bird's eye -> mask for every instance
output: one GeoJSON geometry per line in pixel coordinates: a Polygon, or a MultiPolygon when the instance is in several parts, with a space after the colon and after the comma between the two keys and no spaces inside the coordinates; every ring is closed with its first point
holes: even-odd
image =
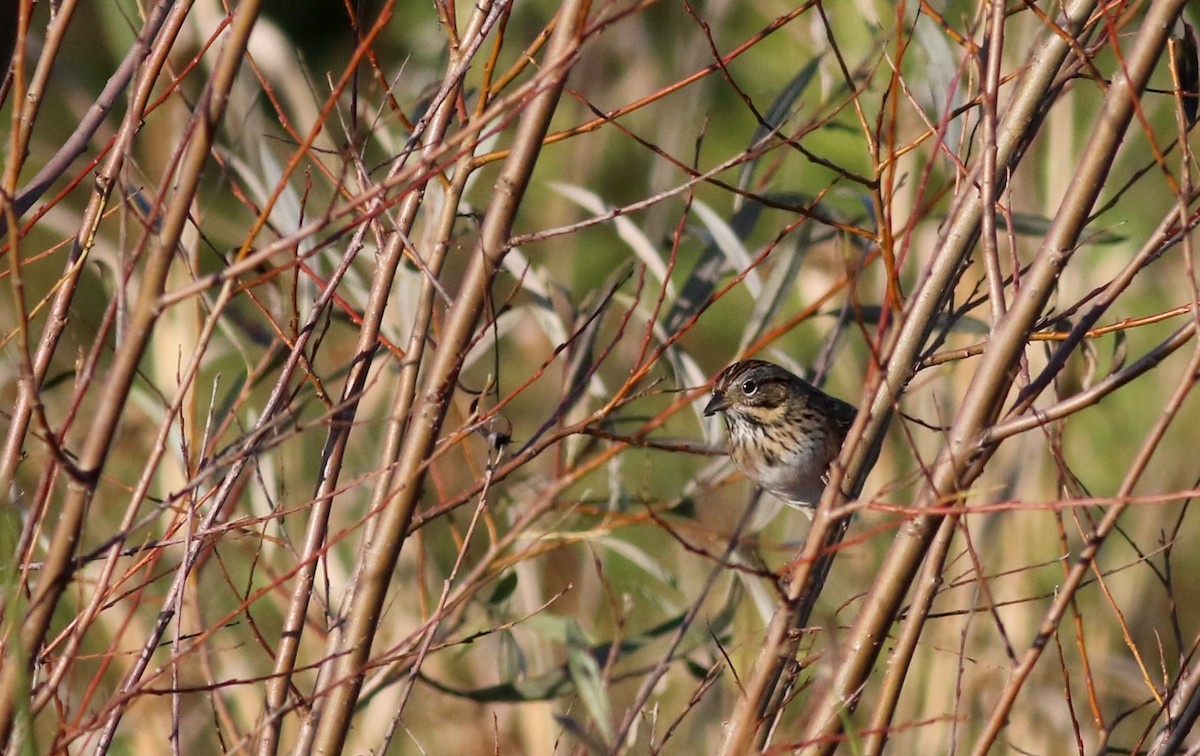
{"type": "Polygon", "coordinates": [[[741,388],[744,395],[749,396],[753,395],[757,391],[758,385],[754,380],[750,379],[743,381],[741,388]]]}

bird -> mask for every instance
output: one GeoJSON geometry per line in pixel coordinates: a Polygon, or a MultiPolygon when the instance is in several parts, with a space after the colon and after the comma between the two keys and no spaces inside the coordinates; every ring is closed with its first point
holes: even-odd
{"type": "Polygon", "coordinates": [[[815,507],[828,479],[829,466],[837,456],[856,415],[855,407],[822,391],[781,366],[764,360],[751,359],[733,363],[715,376],[711,398],[702,412],[707,417],[721,412],[729,437],[729,452],[736,466],[753,482],[788,505],[802,509],[815,507]]]}

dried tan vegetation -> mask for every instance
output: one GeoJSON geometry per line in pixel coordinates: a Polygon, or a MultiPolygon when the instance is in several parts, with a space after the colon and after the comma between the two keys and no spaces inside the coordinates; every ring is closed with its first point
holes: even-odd
{"type": "Polygon", "coordinates": [[[1189,732],[1200,708],[1200,534],[1190,505],[1199,477],[1195,160],[1188,144],[1200,74],[1183,0],[1135,2],[507,2],[58,2],[0,3],[0,28],[16,48],[6,88],[0,272],[0,555],[0,733],[10,752],[749,753],[1178,752],[1200,744],[1189,732]],[[761,501],[721,454],[721,429],[700,414],[711,375],[752,353],[790,366],[861,409],[814,520],[761,501]]]}

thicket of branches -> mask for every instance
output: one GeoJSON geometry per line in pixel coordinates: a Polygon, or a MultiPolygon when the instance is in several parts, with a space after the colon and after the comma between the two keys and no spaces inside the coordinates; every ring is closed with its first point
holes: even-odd
{"type": "Polygon", "coordinates": [[[746,752],[753,748],[877,752],[1173,752],[1185,747],[1200,704],[1200,560],[1195,517],[1199,300],[1193,250],[1197,167],[1188,143],[1200,66],[1183,2],[623,2],[303,3],[61,0],[0,4],[13,64],[6,84],[0,315],[0,613],[0,737],[10,753],[251,751],[414,753],[746,752]],[[785,363],[861,409],[813,522],[754,493],[723,455],[720,427],[700,413],[712,374],[748,354],[785,363]]]}

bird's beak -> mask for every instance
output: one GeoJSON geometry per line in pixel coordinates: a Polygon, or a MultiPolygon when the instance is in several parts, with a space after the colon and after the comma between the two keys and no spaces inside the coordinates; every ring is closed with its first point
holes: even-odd
{"type": "Polygon", "coordinates": [[[714,391],[712,397],[704,409],[703,414],[710,417],[716,413],[725,411],[730,405],[723,392],[718,391],[714,391]]]}

